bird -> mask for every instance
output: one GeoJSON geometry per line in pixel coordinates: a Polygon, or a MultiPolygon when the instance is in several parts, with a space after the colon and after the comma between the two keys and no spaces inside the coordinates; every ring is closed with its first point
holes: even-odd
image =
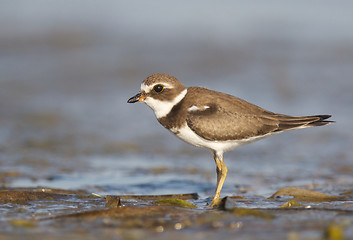
{"type": "Polygon", "coordinates": [[[221,204],[220,195],[228,171],[223,156],[224,152],[228,151],[242,145],[248,144],[267,137],[290,130],[326,125],[333,122],[326,120],[332,115],[293,116],[271,112],[235,96],[201,87],[185,87],[176,77],[162,73],[157,73],[148,77],[142,82],[140,91],[135,95],[127,100],[128,103],[142,102],[148,105],[154,112],[159,123],[179,138],[187,143],[199,147],[208,149],[212,151],[214,160],[216,165],[217,181],[215,194],[212,201],[208,206],[215,208],[221,204]]]}

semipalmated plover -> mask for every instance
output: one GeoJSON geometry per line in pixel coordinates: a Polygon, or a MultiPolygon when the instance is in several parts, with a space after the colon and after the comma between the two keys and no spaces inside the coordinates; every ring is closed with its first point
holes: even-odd
{"type": "Polygon", "coordinates": [[[238,146],[250,143],[269,136],[289,130],[326,125],[333,121],[324,121],[332,116],[329,115],[320,115],[296,117],[276,113],[265,110],[255,105],[234,96],[200,87],[186,87],[176,78],[170,75],[164,74],[155,74],[148,77],[142,82],[140,92],[128,100],[128,103],[143,102],[147,104],[154,112],[159,122],[166,128],[182,140],[192,145],[209,149],[213,151],[214,159],[216,164],[217,180],[217,185],[215,195],[210,205],[213,207],[218,205],[220,193],[227,174],[227,169],[223,159],[223,153],[238,146]]]}

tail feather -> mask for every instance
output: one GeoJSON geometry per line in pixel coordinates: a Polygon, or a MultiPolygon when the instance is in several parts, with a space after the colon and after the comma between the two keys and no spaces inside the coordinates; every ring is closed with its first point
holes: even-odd
{"type": "Polygon", "coordinates": [[[273,116],[278,120],[278,127],[275,131],[275,132],[288,130],[293,129],[303,128],[317,126],[321,126],[326,125],[330,123],[333,123],[335,121],[327,121],[325,120],[331,117],[331,115],[320,115],[308,116],[296,117],[285,115],[275,115],[277,116],[273,116]]]}

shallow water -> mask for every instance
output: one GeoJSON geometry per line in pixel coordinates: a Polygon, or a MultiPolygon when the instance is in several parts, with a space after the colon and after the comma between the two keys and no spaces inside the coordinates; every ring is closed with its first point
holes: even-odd
{"type": "MultiPolygon", "coordinates": [[[[337,196],[352,190],[353,176],[353,137],[352,128],[353,108],[353,58],[352,33],[353,19],[350,13],[352,2],[343,0],[339,5],[326,2],[319,5],[302,1],[282,3],[271,1],[255,5],[243,2],[228,2],[221,5],[204,3],[186,8],[182,2],[170,6],[161,1],[135,7],[136,3],[129,1],[91,3],[82,9],[82,1],[74,1],[70,4],[39,1],[35,3],[7,1],[0,10],[0,73],[0,178],[3,189],[40,187],[77,190],[104,195],[198,193],[200,199],[191,201],[202,209],[214,192],[216,179],[215,166],[211,154],[206,150],[189,146],[174,137],[159,125],[150,109],[143,104],[126,104],[127,99],[138,91],[141,81],[154,72],[164,72],[175,75],[187,86],[199,85],[236,95],[271,111],[294,115],[331,114],[336,123],[328,126],[284,133],[226,153],[225,160],[229,171],[221,196],[244,196],[251,203],[237,202],[236,206],[261,209],[276,208],[281,204],[265,200],[280,188],[290,186],[299,187],[337,196]]],[[[350,221],[345,234],[352,233],[352,219],[344,220],[334,214],[307,212],[294,218],[302,221],[297,233],[310,219],[310,213],[318,220],[323,214],[328,220],[324,223],[350,221]]],[[[33,213],[61,210],[61,205],[43,204],[41,208],[35,204],[33,213]]],[[[190,232],[200,234],[200,239],[211,231],[216,237],[217,231],[202,224],[190,232]]],[[[306,238],[317,238],[325,230],[319,223],[305,234],[306,238]]],[[[278,220],[270,223],[282,229],[272,237],[280,239],[290,233],[278,220]]],[[[23,215],[11,212],[15,207],[9,206],[10,217],[0,221],[8,221],[14,216],[31,218],[26,210],[23,215]]],[[[351,201],[337,203],[338,208],[352,210],[351,201]]],[[[254,224],[264,230],[266,224],[260,221],[249,221],[247,226],[254,224]]],[[[250,240],[255,236],[244,230],[241,236],[250,240]]],[[[87,204],[81,199],[82,206],[93,209],[95,202],[87,204]]],[[[38,235],[42,230],[41,225],[34,232],[38,235]]],[[[187,232],[179,233],[183,237],[188,238],[187,232]]],[[[337,207],[333,202],[328,208],[337,207]]],[[[77,234],[67,230],[66,234],[77,234]]]]}

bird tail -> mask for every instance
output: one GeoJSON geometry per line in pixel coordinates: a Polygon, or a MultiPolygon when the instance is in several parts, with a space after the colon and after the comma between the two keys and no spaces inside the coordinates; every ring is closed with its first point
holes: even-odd
{"type": "Polygon", "coordinates": [[[321,126],[329,124],[335,122],[325,120],[331,117],[331,115],[320,115],[306,116],[296,117],[285,115],[277,115],[276,118],[279,122],[279,127],[275,130],[278,131],[282,131],[294,129],[304,128],[316,126],[321,126]]]}

